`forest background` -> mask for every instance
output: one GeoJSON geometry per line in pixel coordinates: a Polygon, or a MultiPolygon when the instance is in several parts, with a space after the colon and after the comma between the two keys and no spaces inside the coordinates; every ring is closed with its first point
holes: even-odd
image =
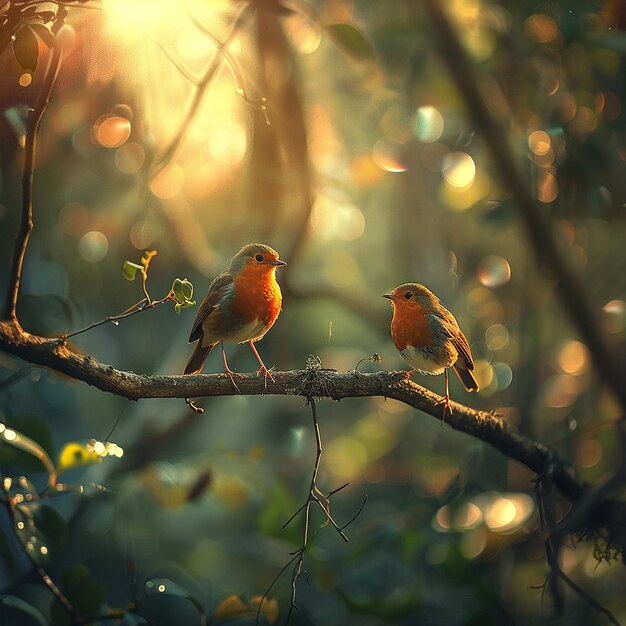
{"type": "MultiPolygon", "coordinates": [[[[0,288],[4,305],[0,333],[0,468],[4,477],[0,526],[0,615],[3,624],[90,623],[116,617],[126,624],[187,624],[244,620],[302,624],[626,624],[624,453],[626,294],[625,272],[626,132],[624,101],[626,11],[621,1],[493,2],[480,0],[256,2],[34,2],[0,2],[0,288]],[[197,302],[237,249],[254,240],[271,244],[289,264],[277,274],[284,293],[283,314],[258,348],[277,383],[250,376],[235,395],[226,378],[165,379],[181,372],[192,348],[186,343],[197,302]],[[389,337],[390,305],[380,296],[406,280],[425,283],[455,315],[471,345],[481,390],[471,396],[451,377],[454,412],[442,427],[435,394],[443,393],[443,379],[414,376],[415,386],[384,372],[405,368],[389,337]],[[130,317],[47,343],[127,310],[148,295],[130,317]],[[25,256],[21,281],[16,283],[14,239],[25,256]],[[193,413],[177,395],[195,395],[205,414],[193,413]],[[34,226],[27,248],[23,236],[31,200],[34,226]]],[[[229,347],[229,362],[238,372],[253,372],[257,365],[249,350],[229,347]]],[[[221,372],[221,359],[213,353],[204,371],[221,372]]]]}

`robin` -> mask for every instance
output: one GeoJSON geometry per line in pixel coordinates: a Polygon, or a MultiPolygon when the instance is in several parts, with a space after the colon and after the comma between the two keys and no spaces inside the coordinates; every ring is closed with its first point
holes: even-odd
{"type": "Polygon", "coordinates": [[[391,300],[394,309],[391,325],[391,337],[401,356],[414,368],[406,374],[407,380],[416,370],[421,373],[434,375],[445,374],[445,390],[443,420],[445,421],[446,411],[452,412],[449,401],[448,378],[448,368],[453,367],[460,380],[468,391],[478,391],[479,387],[473,373],[474,363],[469,345],[455,318],[432,292],[423,285],[415,283],[406,283],[397,287],[389,294],[382,295],[391,300]]]}
{"type": "Polygon", "coordinates": [[[237,389],[233,376],[244,377],[229,369],[224,348],[224,342],[249,344],[260,366],[259,373],[274,380],[255,348],[254,343],[262,338],[275,323],[281,310],[282,294],[276,279],[276,268],[287,265],[275,250],[266,245],[255,243],[243,247],[231,260],[227,268],[211,282],[206,296],[200,305],[192,325],[189,342],[197,341],[196,347],[184,370],[184,374],[196,374],[200,372],[210,352],[217,343],[221,343],[224,371],[237,389]]]}

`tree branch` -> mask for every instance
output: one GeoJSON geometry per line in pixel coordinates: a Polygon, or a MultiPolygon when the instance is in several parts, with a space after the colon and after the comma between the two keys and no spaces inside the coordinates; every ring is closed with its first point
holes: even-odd
{"type": "Polygon", "coordinates": [[[489,107],[480,87],[475,68],[459,39],[444,8],[443,0],[422,0],[435,29],[435,36],[441,56],[448,68],[450,75],[463,99],[471,118],[476,125],[492,157],[493,164],[504,184],[511,191],[539,265],[542,270],[556,279],[555,290],[564,308],[589,350],[598,369],[598,378],[609,387],[620,404],[622,415],[626,415],[626,386],[617,360],[600,329],[596,313],[575,272],[560,252],[554,237],[551,224],[545,217],[546,211],[538,206],[528,189],[528,182],[523,175],[506,140],[507,134],[489,107]]]}
{"type": "MultiPolygon", "coordinates": [[[[158,376],[117,370],[112,366],[101,363],[89,356],[78,355],[70,351],[62,340],[41,338],[24,332],[17,325],[7,322],[0,322],[0,350],[33,364],[47,367],[100,389],[129,399],[205,397],[237,395],[229,379],[219,375],[158,376]]],[[[404,373],[383,372],[364,374],[354,371],[343,373],[327,369],[309,367],[304,370],[276,372],[274,382],[250,374],[237,383],[242,395],[296,395],[308,398],[326,398],[335,399],[377,396],[394,399],[441,419],[441,397],[412,382],[404,382],[404,373]]],[[[588,485],[575,479],[566,464],[547,446],[524,435],[502,417],[452,402],[453,413],[445,420],[448,425],[490,444],[508,457],[521,463],[538,475],[550,468],[555,486],[569,501],[577,501],[589,490],[588,485]]]]}
{"type": "Polygon", "coordinates": [[[57,38],[51,57],[45,78],[36,102],[34,108],[29,110],[26,123],[24,162],[22,181],[22,210],[20,226],[15,238],[14,248],[6,296],[1,319],[16,322],[16,308],[23,263],[29,238],[33,228],[32,211],[32,193],[35,164],[37,132],[44,113],[48,105],[61,63],[63,47],[57,38]]]}

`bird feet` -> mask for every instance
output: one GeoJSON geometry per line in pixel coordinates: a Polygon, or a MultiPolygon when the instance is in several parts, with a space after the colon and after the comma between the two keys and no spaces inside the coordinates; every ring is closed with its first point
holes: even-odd
{"type": "Polygon", "coordinates": [[[267,378],[269,378],[272,382],[276,382],[270,370],[275,368],[267,369],[265,365],[262,364],[261,366],[255,373],[257,376],[262,373],[263,374],[265,383],[267,382],[267,378]]]}
{"type": "Polygon", "coordinates": [[[412,370],[405,372],[403,378],[404,378],[404,382],[410,382],[411,378],[411,376],[418,370],[416,369],[412,369],[412,370]]]}
{"type": "Polygon", "coordinates": [[[442,426],[445,422],[446,413],[453,414],[452,407],[451,409],[449,396],[447,393],[442,399],[436,402],[437,406],[442,404],[444,405],[442,421],[442,426]]]}
{"type": "Polygon", "coordinates": [[[223,374],[220,374],[220,376],[227,376],[238,393],[241,393],[234,379],[235,376],[241,379],[245,379],[245,375],[232,371],[229,367],[225,367],[223,374]]]}

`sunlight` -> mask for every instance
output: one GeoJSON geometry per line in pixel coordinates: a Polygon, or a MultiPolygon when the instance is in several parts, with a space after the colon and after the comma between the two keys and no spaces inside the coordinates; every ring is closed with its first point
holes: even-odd
{"type": "Polygon", "coordinates": [[[178,13],[172,10],[174,6],[166,0],[134,0],[130,3],[125,0],[102,0],[102,4],[107,16],[108,29],[118,37],[135,37],[137,31],[143,31],[149,33],[154,33],[164,27],[174,30],[180,26],[180,22],[188,20],[184,12],[178,13]]]}
{"type": "MultiPolygon", "coordinates": [[[[117,80],[127,95],[127,110],[139,117],[136,131],[133,124],[131,141],[148,142],[158,150],[165,149],[177,136],[188,114],[195,95],[200,91],[203,97],[185,137],[182,156],[177,161],[187,174],[186,159],[199,157],[206,162],[224,163],[232,170],[239,169],[248,150],[248,133],[239,120],[247,106],[239,82],[248,78],[245,72],[239,68],[237,58],[243,45],[237,36],[228,45],[228,59],[218,51],[218,42],[226,39],[236,15],[231,3],[207,3],[200,0],[184,0],[174,5],[163,0],[103,0],[104,22],[98,44],[90,50],[89,67],[89,81],[99,83],[117,80]],[[217,67],[206,84],[202,85],[203,78],[211,67],[217,67]],[[233,71],[239,75],[233,79],[233,71]]],[[[122,124],[107,113],[97,129],[96,139],[100,145],[110,148],[122,145],[131,135],[130,121],[122,124]]],[[[124,160],[122,153],[119,165],[121,171],[131,173],[137,170],[134,158],[124,160]]],[[[168,186],[163,197],[176,195],[168,186]]],[[[239,36],[245,36],[245,26],[239,36]]]]}

